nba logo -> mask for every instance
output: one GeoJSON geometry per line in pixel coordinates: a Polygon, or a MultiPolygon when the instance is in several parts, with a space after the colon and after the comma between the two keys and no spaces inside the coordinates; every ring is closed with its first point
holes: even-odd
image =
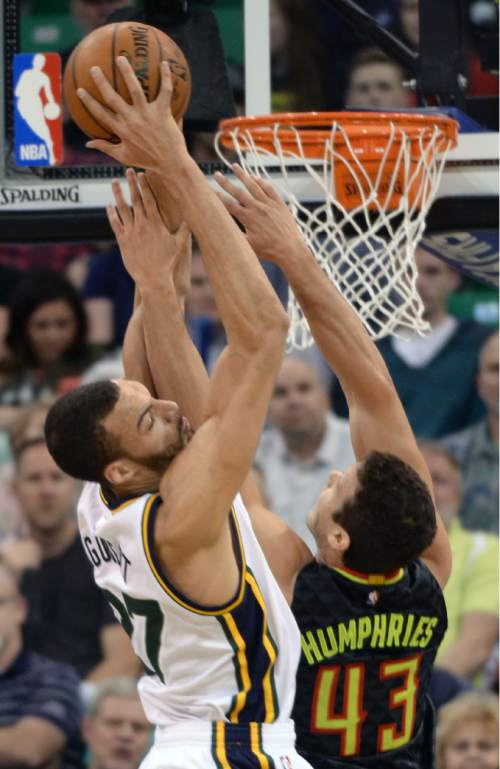
{"type": "Polygon", "coordinates": [[[53,166],[62,162],[63,149],[62,140],[61,64],[60,56],[56,53],[38,53],[34,54],[15,54],[14,59],[14,114],[15,160],[18,166],[53,166]]]}

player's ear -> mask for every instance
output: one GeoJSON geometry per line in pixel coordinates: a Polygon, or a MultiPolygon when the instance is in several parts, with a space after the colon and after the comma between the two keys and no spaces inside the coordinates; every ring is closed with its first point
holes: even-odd
{"type": "Polygon", "coordinates": [[[327,539],[329,547],[338,555],[342,556],[348,549],[351,543],[349,534],[341,525],[334,521],[332,521],[328,531],[327,539]]]}
{"type": "Polygon", "coordinates": [[[134,479],[134,466],[125,459],[118,459],[108,464],[104,470],[104,478],[113,486],[120,486],[134,479]]]}

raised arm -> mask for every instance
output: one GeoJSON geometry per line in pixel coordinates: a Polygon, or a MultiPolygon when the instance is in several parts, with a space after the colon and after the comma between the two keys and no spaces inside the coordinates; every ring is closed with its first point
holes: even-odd
{"type": "MultiPolygon", "coordinates": [[[[416,441],[387,368],[379,352],[352,308],[326,276],[305,242],[288,208],[270,184],[245,174],[239,167],[235,167],[235,172],[244,186],[237,187],[219,174],[218,183],[232,197],[224,199],[228,211],[244,225],[249,240],[259,257],[275,261],[284,271],[306,316],[315,340],[332,369],[338,377],[348,400],[351,437],[357,459],[361,460],[374,450],[395,454],[416,470],[433,494],[431,476],[416,441]]],[[[446,583],[451,563],[448,539],[441,517],[437,515],[437,533],[433,542],[423,556],[441,583],[446,583]]]]}
{"type": "MultiPolygon", "coordinates": [[[[168,513],[154,534],[161,551],[178,560],[220,541],[232,501],[248,472],[263,425],[274,380],[284,349],[288,319],[245,237],[232,220],[195,163],[188,155],[182,135],[171,114],[170,103],[172,88],[168,64],[162,63],[162,87],[156,102],[148,103],[127,61],[120,56],[118,65],[130,91],[132,105],[127,105],[111,87],[100,71],[92,70],[107,107],[102,107],[87,94],[81,96],[96,118],[103,121],[121,141],[117,144],[93,140],[89,145],[107,152],[121,162],[149,169],[158,169],[182,207],[182,214],[201,247],[216,300],[227,332],[229,352],[217,367],[209,388],[206,411],[207,417],[191,442],[167,470],[160,487],[162,498],[168,500],[168,513]],[[234,383],[225,403],[221,403],[216,394],[221,382],[229,378],[234,383]]],[[[162,345],[155,332],[163,309],[156,300],[158,288],[154,274],[141,268],[149,262],[146,254],[137,254],[135,279],[142,297],[145,336],[148,359],[155,359],[162,366],[162,345]]]]}

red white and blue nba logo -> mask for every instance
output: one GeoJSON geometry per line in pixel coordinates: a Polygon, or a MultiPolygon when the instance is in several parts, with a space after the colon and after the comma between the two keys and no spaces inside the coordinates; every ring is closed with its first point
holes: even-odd
{"type": "Polygon", "coordinates": [[[14,59],[13,75],[15,158],[16,164],[22,166],[52,166],[61,163],[63,158],[61,81],[61,61],[58,53],[36,53],[34,54],[15,54],[14,59]]]}

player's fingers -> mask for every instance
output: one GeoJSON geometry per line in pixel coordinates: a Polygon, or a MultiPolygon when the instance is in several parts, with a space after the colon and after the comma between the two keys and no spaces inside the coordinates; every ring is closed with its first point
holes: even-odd
{"type": "Polygon", "coordinates": [[[135,218],[138,219],[146,215],[143,199],[136,172],[130,168],[126,172],[126,177],[130,192],[130,196],[133,213],[135,218]]]}
{"type": "Polygon", "coordinates": [[[242,206],[248,206],[252,204],[253,200],[252,196],[245,188],[235,184],[228,179],[225,175],[220,172],[215,172],[214,177],[217,183],[223,190],[234,198],[242,206]]]}
{"type": "Polygon", "coordinates": [[[121,221],[117,212],[115,208],[112,204],[107,204],[106,209],[107,217],[110,225],[117,240],[122,235],[123,227],[121,221]]]}
{"type": "Polygon", "coordinates": [[[99,102],[83,88],[78,88],[76,93],[88,111],[96,120],[100,124],[107,128],[114,134],[117,123],[116,120],[116,114],[99,102]]]}
{"type": "Polygon", "coordinates": [[[161,217],[157,202],[146,175],[145,173],[141,172],[138,176],[138,187],[144,211],[148,219],[153,220],[157,217],[161,221],[161,217]]]}
{"type": "Polygon", "coordinates": [[[245,213],[245,209],[232,197],[225,194],[219,191],[216,191],[216,195],[223,204],[228,212],[236,219],[242,224],[244,224],[245,213]]]}
{"type": "Polygon", "coordinates": [[[262,202],[266,202],[266,197],[262,189],[256,182],[259,177],[252,176],[247,172],[238,164],[232,164],[232,169],[235,175],[248,191],[254,199],[262,202]]]}
{"type": "Polygon", "coordinates": [[[116,60],[122,76],[124,80],[132,100],[132,104],[136,106],[144,106],[147,102],[144,92],[140,83],[133,70],[132,66],[125,56],[118,56],[116,60]]]}
{"type": "Polygon", "coordinates": [[[115,200],[116,210],[123,224],[127,225],[132,223],[132,213],[124,197],[120,182],[116,179],[112,181],[112,190],[115,200]]]}
{"type": "Polygon", "coordinates": [[[174,235],[178,246],[180,251],[184,247],[191,236],[191,231],[187,222],[183,221],[174,235]]]}
{"type": "Polygon", "coordinates": [[[171,70],[168,61],[163,60],[161,63],[161,84],[158,96],[156,100],[164,107],[170,109],[173,90],[173,86],[171,70]]]}
{"type": "Polygon", "coordinates": [[[268,197],[277,202],[283,202],[281,197],[274,187],[271,182],[260,177],[255,176],[254,179],[255,182],[264,193],[268,197]]]}
{"type": "MultiPolygon", "coordinates": [[[[113,112],[117,114],[124,114],[130,106],[125,101],[113,88],[102,71],[99,66],[93,66],[90,70],[91,75],[107,107],[113,112]]],[[[117,57],[121,59],[125,57],[117,57]]]]}
{"type": "Polygon", "coordinates": [[[118,162],[122,162],[122,151],[121,144],[111,142],[104,140],[96,140],[98,139],[86,142],[85,146],[90,149],[94,149],[102,152],[117,160],[118,162]]]}

